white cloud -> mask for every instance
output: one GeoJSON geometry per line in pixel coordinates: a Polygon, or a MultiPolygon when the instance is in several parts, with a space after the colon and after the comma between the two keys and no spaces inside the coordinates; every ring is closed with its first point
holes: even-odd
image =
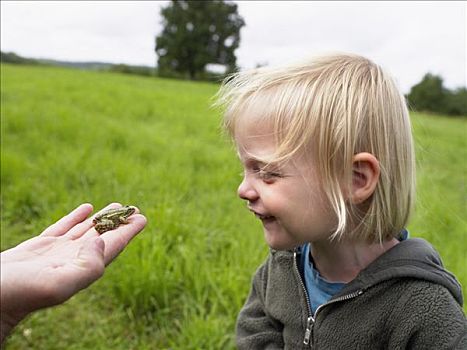
{"type": "MultiPolygon", "coordinates": [[[[377,2],[237,1],[240,13],[247,23],[241,32],[242,38],[240,47],[237,51],[238,63],[242,68],[250,68],[259,63],[276,64],[295,60],[324,51],[350,51],[369,57],[389,70],[396,78],[405,93],[429,71],[442,76],[447,86],[451,88],[466,85],[466,2],[377,2]]],[[[154,50],[155,37],[161,30],[160,8],[168,1],[1,1],[1,49],[26,56],[82,61],[101,61],[119,63],[153,65],[157,59],[154,50]]]]}
{"type": "Polygon", "coordinates": [[[155,36],[160,30],[159,7],[167,2],[95,1],[91,2],[81,1],[44,2],[39,1],[25,2],[1,1],[1,46],[3,51],[13,51],[19,54],[34,57],[43,57],[68,60],[85,61],[102,61],[120,63],[154,65],[156,60],[154,49],[155,41],[155,36]]]}
{"type": "Polygon", "coordinates": [[[466,2],[280,2],[265,2],[261,1],[247,2],[239,1],[239,12],[243,15],[247,25],[242,31],[242,43],[237,52],[238,62],[241,67],[250,68],[259,63],[278,64],[318,53],[330,51],[349,51],[369,57],[390,71],[399,83],[403,91],[407,92],[428,71],[442,75],[448,87],[457,87],[466,84],[466,2]]]}

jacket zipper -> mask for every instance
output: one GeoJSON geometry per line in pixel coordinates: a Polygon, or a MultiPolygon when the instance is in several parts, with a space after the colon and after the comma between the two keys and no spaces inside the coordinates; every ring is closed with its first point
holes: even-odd
{"type": "Polygon", "coordinates": [[[310,340],[312,332],[312,329],[314,321],[311,310],[311,305],[306,288],[302,279],[299,272],[297,262],[297,250],[294,250],[294,269],[297,276],[303,292],[305,296],[306,300],[308,315],[305,334],[303,342],[303,344],[308,345],[309,345],[310,340]]]}
{"type": "Polygon", "coordinates": [[[312,337],[314,324],[317,317],[318,312],[324,307],[331,304],[338,302],[345,301],[354,298],[363,294],[363,290],[358,290],[354,292],[347,294],[331,300],[328,302],[319,306],[313,316],[311,310],[311,305],[306,288],[302,279],[299,272],[296,258],[297,254],[296,249],[294,252],[294,265],[297,276],[303,291],[305,295],[306,299],[308,314],[305,333],[304,337],[303,344],[308,346],[312,337]]]}

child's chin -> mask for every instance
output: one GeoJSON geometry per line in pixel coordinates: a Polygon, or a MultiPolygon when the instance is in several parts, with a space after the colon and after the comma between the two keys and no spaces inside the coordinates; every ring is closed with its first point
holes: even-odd
{"type": "Polygon", "coordinates": [[[269,247],[275,250],[291,250],[293,249],[298,245],[294,243],[296,242],[292,242],[288,240],[286,241],[283,240],[282,237],[277,237],[277,235],[273,235],[265,231],[265,240],[269,247]]]}

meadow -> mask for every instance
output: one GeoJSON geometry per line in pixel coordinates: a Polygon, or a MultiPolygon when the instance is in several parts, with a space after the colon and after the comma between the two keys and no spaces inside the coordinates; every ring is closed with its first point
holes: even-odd
{"type": "MultiPolygon", "coordinates": [[[[1,251],[37,234],[81,203],[91,202],[96,210],[114,201],[138,206],[148,219],[148,225],[108,269],[102,279],[61,306],[37,312],[19,325],[6,343],[6,349],[234,349],[234,330],[236,316],[248,293],[251,278],[256,268],[267,256],[268,250],[263,240],[261,226],[236,196],[241,169],[232,146],[220,129],[220,114],[210,106],[218,84],[182,81],[49,67],[17,66],[2,64],[1,69],[1,251]]],[[[429,240],[441,254],[446,268],[456,274],[466,293],[467,277],[465,199],[466,119],[412,113],[418,161],[418,203],[409,228],[412,237],[423,237],[429,240]]]]}

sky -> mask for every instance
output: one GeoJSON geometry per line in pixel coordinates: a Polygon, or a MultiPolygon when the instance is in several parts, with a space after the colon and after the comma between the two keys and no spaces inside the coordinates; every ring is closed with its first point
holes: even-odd
{"type": "MultiPolygon", "coordinates": [[[[467,43],[466,32],[467,1],[414,2],[404,1],[387,2],[321,1],[235,1],[238,5],[238,12],[245,20],[246,26],[242,28],[240,46],[236,51],[238,65],[243,69],[254,68],[257,64],[278,65],[329,52],[351,52],[368,57],[385,68],[394,76],[402,91],[406,93],[428,72],[442,76],[446,87],[451,88],[466,86],[467,43]]],[[[1,50],[35,58],[46,58],[71,61],[93,61],[155,66],[157,59],[154,49],[156,35],[162,31],[160,8],[167,5],[166,1],[9,1],[1,0],[1,50]]]]}

